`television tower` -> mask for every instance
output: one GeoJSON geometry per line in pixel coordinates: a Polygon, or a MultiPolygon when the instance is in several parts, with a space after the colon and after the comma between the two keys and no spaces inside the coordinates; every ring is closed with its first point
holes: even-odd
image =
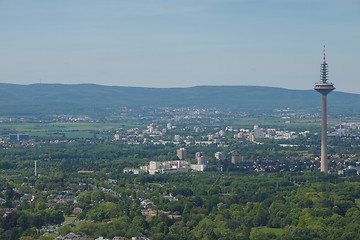
{"type": "Polygon", "coordinates": [[[325,54],[325,44],[324,46],[323,61],[320,67],[320,82],[316,83],[314,89],[315,90],[322,94],[322,119],[321,126],[322,124],[321,143],[321,171],[327,173],[328,173],[328,168],[327,147],[327,94],[328,94],[335,89],[334,85],[332,83],[328,82],[328,65],[326,61],[325,54]]]}

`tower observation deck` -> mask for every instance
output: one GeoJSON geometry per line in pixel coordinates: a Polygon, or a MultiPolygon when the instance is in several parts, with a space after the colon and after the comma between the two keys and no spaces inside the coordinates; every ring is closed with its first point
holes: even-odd
{"type": "MultiPolygon", "coordinates": [[[[328,82],[328,65],[325,58],[325,53],[324,51],[323,63],[321,64],[320,71],[320,82],[316,83],[314,89],[320,93],[324,95],[324,94],[326,95],[336,88],[334,86],[333,84],[328,82]]],[[[324,50],[325,52],[325,49],[324,50]]]]}
{"type": "Polygon", "coordinates": [[[314,91],[315,90],[321,94],[322,94],[322,120],[321,149],[321,171],[324,172],[328,173],[328,167],[327,146],[327,94],[328,94],[335,89],[334,85],[332,83],[328,82],[328,65],[326,61],[325,54],[325,47],[324,45],[324,50],[323,63],[321,64],[320,71],[320,82],[316,83],[314,87],[314,91]]]}

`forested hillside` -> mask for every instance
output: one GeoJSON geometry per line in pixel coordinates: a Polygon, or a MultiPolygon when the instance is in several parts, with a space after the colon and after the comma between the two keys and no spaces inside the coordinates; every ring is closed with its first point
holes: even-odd
{"type": "Polygon", "coordinates": [[[128,238],[135,236],[146,236],[153,240],[160,239],[174,240],[181,239],[247,239],[254,240],[277,239],[291,240],[322,239],[360,239],[360,211],[359,207],[360,187],[358,178],[344,180],[335,175],[326,175],[318,172],[273,174],[253,175],[234,173],[210,173],[163,175],[142,175],[122,174],[115,184],[110,182],[109,177],[114,177],[100,172],[86,175],[61,173],[38,178],[32,177],[25,180],[14,180],[6,182],[9,187],[17,187],[19,192],[8,190],[4,192],[7,207],[11,207],[19,200],[21,195],[33,191],[37,192],[38,198],[29,204],[24,199],[20,209],[0,219],[1,239],[22,239],[26,240],[45,239],[53,239],[56,235],[50,234],[39,236],[35,230],[43,226],[58,224],[64,220],[62,213],[69,215],[77,208],[83,210],[75,217],[83,222],[58,227],[59,234],[63,236],[71,232],[78,232],[83,236],[112,238],[116,236],[124,236],[128,238]],[[146,199],[151,204],[150,209],[144,208],[141,202],[146,199]],[[59,203],[58,199],[67,197],[67,202],[59,203]],[[76,194],[77,203],[72,202],[76,194]],[[56,208],[46,208],[52,205],[56,208]]]}
{"type": "MultiPolygon", "coordinates": [[[[269,87],[245,86],[202,86],[186,88],[149,88],[108,86],[84,84],[67,85],[63,84],[38,84],[26,85],[0,84],[0,113],[7,115],[23,115],[63,113],[78,114],[101,114],[122,107],[134,107],[151,106],[155,107],[166,106],[188,106],[215,107],[229,110],[244,111],[272,111],[276,109],[292,108],[293,109],[311,111],[319,111],[321,104],[321,99],[318,93],[312,90],[293,90],[269,87]]],[[[360,110],[360,95],[334,91],[328,99],[329,112],[354,113],[360,110]]]]}

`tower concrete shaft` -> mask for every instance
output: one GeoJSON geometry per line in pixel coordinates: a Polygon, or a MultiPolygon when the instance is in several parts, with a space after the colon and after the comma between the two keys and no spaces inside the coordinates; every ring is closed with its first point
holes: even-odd
{"type": "Polygon", "coordinates": [[[322,94],[322,119],[321,146],[321,171],[327,173],[328,173],[328,168],[327,149],[327,94],[322,94]]]}

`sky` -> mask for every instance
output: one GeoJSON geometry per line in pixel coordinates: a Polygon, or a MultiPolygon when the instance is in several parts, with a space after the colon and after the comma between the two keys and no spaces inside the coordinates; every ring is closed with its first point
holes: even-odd
{"type": "Polygon", "coordinates": [[[203,85],[251,85],[310,90],[319,79],[324,43],[326,47],[326,55],[329,66],[329,80],[334,83],[338,91],[356,93],[360,94],[359,58],[360,54],[360,0],[60,0],[0,0],[0,82],[19,84],[48,83],[61,83],[66,84],[89,83],[113,86],[128,86],[166,88],[173,87],[189,87],[203,85]]]}

